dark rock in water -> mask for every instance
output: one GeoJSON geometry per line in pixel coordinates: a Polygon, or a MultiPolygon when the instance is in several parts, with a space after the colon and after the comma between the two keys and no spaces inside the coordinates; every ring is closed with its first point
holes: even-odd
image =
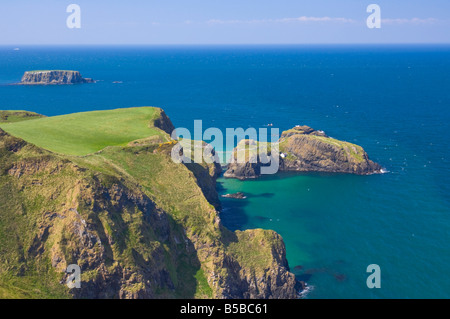
{"type": "Polygon", "coordinates": [[[230,194],[222,195],[222,197],[227,198],[244,199],[246,199],[247,198],[244,193],[240,192],[236,192],[238,193],[230,194]]]}
{"type": "Polygon", "coordinates": [[[335,279],[339,282],[342,282],[346,280],[346,275],[344,274],[335,273],[334,275],[335,279]]]}
{"type": "Polygon", "coordinates": [[[304,267],[300,265],[298,265],[294,267],[293,270],[298,271],[303,270],[304,267]]]}
{"type": "Polygon", "coordinates": [[[72,84],[91,83],[95,83],[94,79],[88,78],[83,78],[79,71],[59,70],[43,70],[41,71],[29,71],[25,72],[20,83],[18,84],[27,85],[53,85],[72,84]]]}
{"type": "Polygon", "coordinates": [[[275,193],[263,193],[256,196],[266,198],[270,198],[276,195],[275,194],[275,193]]]}

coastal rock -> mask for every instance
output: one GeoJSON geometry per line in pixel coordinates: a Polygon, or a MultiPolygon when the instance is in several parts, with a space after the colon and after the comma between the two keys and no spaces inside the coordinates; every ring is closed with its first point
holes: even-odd
{"type": "Polygon", "coordinates": [[[250,140],[241,140],[233,151],[231,162],[228,166],[223,176],[229,178],[245,179],[256,178],[261,175],[261,167],[266,165],[270,165],[270,152],[268,149],[267,153],[260,153],[258,149],[259,145],[258,141],[250,140]]]}
{"type": "Polygon", "coordinates": [[[166,114],[161,108],[157,108],[157,109],[159,113],[157,117],[153,121],[153,126],[154,126],[162,130],[168,134],[171,135],[175,128],[170,119],[166,114]]]}
{"type": "Polygon", "coordinates": [[[228,178],[247,179],[259,177],[261,174],[261,164],[259,160],[258,162],[254,163],[246,162],[241,164],[235,163],[233,163],[229,164],[227,169],[224,174],[224,177],[228,178]]]}
{"type": "Polygon", "coordinates": [[[228,198],[241,199],[245,199],[247,198],[244,193],[240,192],[236,192],[238,193],[228,194],[223,195],[220,197],[228,198]]]}
{"type": "Polygon", "coordinates": [[[301,288],[294,274],[290,273],[286,255],[286,250],[284,242],[281,236],[272,230],[254,229],[253,230],[237,231],[228,245],[230,253],[229,258],[224,258],[222,268],[228,271],[228,275],[223,285],[223,294],[225,298],[276,299],[296,299],[301,288]],[[249,255],[248,251],[256,251],[262,248],[265,253],[258,255],[249,255]]]}
{"type": "MultiPolygon", "coordinates": [[[[353,174],[364,175],[376,173],[380,173],[382,168],[380,165],[370,160],[367,154],[362,147],[348,142],[337,140],[328,136],[322,131],[315,130],[307,126],[297,126],[289,130],[283,132],[278,142],[279,148],[279,171],[316,172],[348,173],[353,174]]],[[[265,154],[259,154],[255,145],[258,143],[254,141],[242,143],[242,140],[235,149],[233,153],[232,162],[228,165],[228,169],[224,175],[225,177],[243,179],[260,177],[261,167],[268,161],[261,161],[261,158],[270,156],[270,150],[265,154]],[[244,152],[245,161],[238,161],[238,155],[243,153],[244,152]]]]}
{"type": "Polygon", "coordinates": [[[319,172],[325,172],[346,173],[362,175],[377,173],[381,171],[382,167],[378,164],[370,160],[367,154],[361,146],[331,138],[320,132],[315,131],[308,133],[301,131],[293,134],[289,131],[283,133],[280,139],[280,151],[282,154],[280,161],[280,170],[286,171],[319,172]]]}
{"type": "Polygon", "coordinates": [[[29,71],[25,72],[19,84],[26,85],[53,85],[71,84],[92,83],[96,82],[90,78],[83,78],[79,71],[57,70],[43,70],[41,71],[29,71]]]}

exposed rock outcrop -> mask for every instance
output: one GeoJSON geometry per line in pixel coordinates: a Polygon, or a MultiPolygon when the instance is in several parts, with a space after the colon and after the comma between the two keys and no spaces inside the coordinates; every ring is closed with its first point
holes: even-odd
{"type": "Polygon", "coordinates": [[[300,288],[300,284],[289,270],[284,242],[280,235],[271,230],[253,229],[255,230],[238,231],[225,241],[229,248],[230,253],[229,256],[223,259],[223,268],[227,270],[229,274],[223,284],[223,291],[224,297],[233,298],[272,299],[290,299],[297,298],[297,293],[300,288]],[[249,251],[258,251],[262,247],[270,248],[263,254],[258,255],[250,254],[249,251]]]}
{"type": "Polygon", "coordinates": [[[96,82],[90,78],[83,78],[79,71],[59,70],[43,70],[41,71],[29,71],[25,72],[19,84],[26,85],[44,85],[71,84],[92,83],[96,82]]]}
{"type": "Polygon", "coordinates": [[[159,128],[168,134],[171,135],[175,128],[170,119],[166,114],[161,108],[157,108],[157,109],[159,113],[157,117],[153,122],[153,126],[159,128]]]}
{"type": "Polygon", "coordinates": [[[230,178],[247,179],[260,177],[261,173],[261,168],[264,166],[270,165],[270,153],[269,148],[261,152],[259,150],[259,143],[255,140],[241,140],[233,151],[232,160],[224,174],[225,177],[230,178]]]}
{"type": "Polygon", "coordinates": [[[246,196],[245,195],[245,194],[241,192],[236,192],[238,193],[228,194],[223,195],[220,197],[228,198],[241,199],[245,199],[248,197],[246,196]]]}
{"type": "MultiPolygon", "coordinates": [[[[315,130],[307,126],[297,126],[292,129],[283,132],[278,142],[279,152],[279,171],[320,172],[346,173],[364,175],[376,173],[380,173],[382,168],[380,165],[370,160],[367,154],[361,146],[346,142],[337,140],[328,136],[322,131],[315,130]]],[[[271,164],[267,160],[271,155],[269,147],[267,153],[258,153],[258,142],[250,140],[243,140],[238,144],[233,153],[233,161],[228,165],[228,169],[224,175],[225,177],[242,179],[255,178],[261,175],[261,167],[271,164]],[[243,155],[238,162],[239,154],[243,155]],[[264,162],[260,158],[265,158],[264,162]]]]}

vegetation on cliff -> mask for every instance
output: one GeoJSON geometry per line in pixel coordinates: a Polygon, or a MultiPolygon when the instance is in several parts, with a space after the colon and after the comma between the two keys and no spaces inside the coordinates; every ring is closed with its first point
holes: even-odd
{"type": "Polygon", "coordinates": [[[173,126],[162,110],[155,108],[132,108],[35,119],[22,123],[0,123],[0,298],[174,298],[296,298],[296,279],[289,271],[282,238],[271,230],[250,230],[242,232],[232,232],[223,227],[213,202],[214,194],[205,196],[205,189],[212,185],[217,174],[217,166],[212,164],[190,166],[174,163],[169,156],[174,143],[167,133],[173,126]],[[69,264],[78,264],[82,271],[81,289],[69,289],[64,285],[67,275],[64,271],[69,264]]]}
{"type": "Polygon", "coordinates": [[[159,119],[162,112],[160,108],[144,107],[109,110],[108,112],[100,111],[84,112],[52,117],[47,117],[32,121],[0,124],[0,127],[12,135],[23,139],[35,145],[56,153],[74,155],[85,155],[99,151],[109,146],[125,146],[132,141],[152,137],[154,142],[164,142],[168,141],[167,133],[156,127],[154,122],[159,119]]]}
{"type": "Polygon", "coordinates": [[[33,119],[45,117],[45,116],[33,112],[23,111],[8,111],[0,110],[0,123],[9,123],[20,122],[33,119]]]}

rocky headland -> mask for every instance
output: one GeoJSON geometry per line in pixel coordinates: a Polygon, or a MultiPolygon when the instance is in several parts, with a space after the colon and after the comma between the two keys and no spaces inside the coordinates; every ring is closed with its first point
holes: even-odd
{"type": "MultiPolygon", "coordinates": [[[[171,159],[171,152],[174,142],[168,134],[174,126],[162,110],[157,109],[155,115],[148,124],[159,138],[141,140],[137,143],[131,142],[126,146],[110,146],[98,152],[84,156],[74,156],[50,151],[6,132],[20,119],[21,112],[6,112],[0,131],[0,234],[8,234],[0,237],[0,298],[256,298],[297,298],[301,286],[289,269],[283,239],[275,231],[259,229],[232,232],[223,226],[216,206],[218,198],[214,183],[221,165],[211,164],[176,164],[171,159]],[[79,265],[82,272],[80,289],[70,289],[65,285],[68,275],[65,271],[70,263],[79,265]]],[[[23,112],[23,120],[30,119],[30,112],[23,112]]],[[[186,145],[182,155],[189,156],[186,145]]],[[[33,119],[34,126],[42,119],[33,119]]]]}
{"type": "MultiPolygon", "coordinates": [[[[297,126],[289,130],[283,132],[278,142],[279,154],[279,171],[316,172],[344,173],[364,175],[380,173],[382,169],[380,165],[370,160],[367,154],[361,146],[329,137],[322,131],[316,130],[307,126],[297,126]]],[[[240,179],[255,178],[261,176],[261,167],[270,165],[267,160],[263,161],[262,158],[269,158],[272,156],[270,147],[267,147],[267,153],[261,153],[257,152],[259,144],[257,141],[249,140],[241,140],[233,152],[233,157],[224,176],[230,178],[236,178],[240,179]],[[238,161],[238,154],[241,154],[242,161],[238,161]]]]}

